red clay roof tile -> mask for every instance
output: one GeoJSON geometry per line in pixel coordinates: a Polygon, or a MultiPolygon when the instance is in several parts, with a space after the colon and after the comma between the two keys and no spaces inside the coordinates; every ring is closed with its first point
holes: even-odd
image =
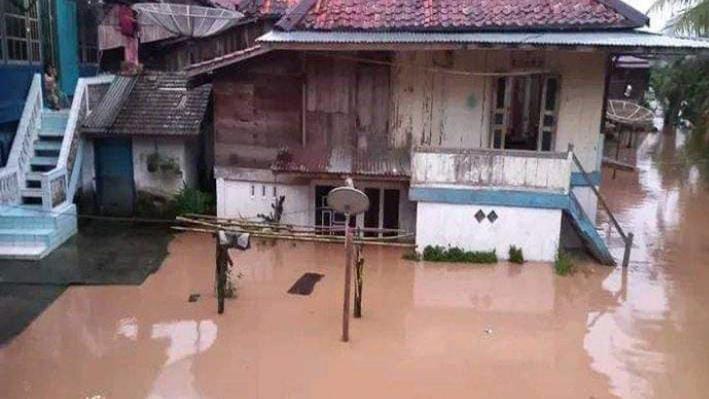
{"type": "Polygon", "coordinates": [[[647,22],[644,16],[618,0],[302,0],[300,4],[291,8],[278,25],[287,30],[354,31],[466,31],[499,30],[598,29],[639,27],[647,22]]]}

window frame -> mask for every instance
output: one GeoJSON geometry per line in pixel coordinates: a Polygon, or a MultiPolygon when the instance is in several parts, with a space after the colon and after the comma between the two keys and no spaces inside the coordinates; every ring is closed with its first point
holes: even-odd
{"type": "MultiPolygon", "coordinates": [[[[537,135],[536,149],[523,151],[538,152],[554,152],[556,147],[562,82],[561,74],[552,72],[531,74],[530,75],[540,76],[543,83],[539,107],[539,125],[537,135]],[[556,85],[553,109],[547,109],[547,91],[550,80],[556,80],[556,85]],[[546,150],[542,149],[544,132],[551,134],[550,147],[546,150]],[[550,125],[545,126],[544,120],[548,115],[553,118],[550,125]]],[[[503,75],[492,77],[489,118],[487,137],[488,137],[487,148],[505,150],[506,139],[510,118],[510,107],[512,92],[514,87],[513,80],[519,77],[514,75],[503,75]],[[504,80],[505,88],[502,108],[498,107],[499,99],[499,84],[504,80]],[[495,146],[495,131],[503,129],[499,140],[500,146],[495,146]]]]}
{"type": "Polygon", "coordinates": [[[43,59],[39,7],[39,2],[34,2],[33,7],[23,14],[19,14],[8,8],[9,2],[3,1],[0,10],[0,46],[2,46],[2,53],[0,60],[4,63],[10,65],[40,65],[43,59]],[[12,36],[8,35],[8,17],[13,18],[24,23],[25,34],[24,37],[12,36]],[[26,59],[15,59],[10,57],[10,41],[22,43],[26,46],[26,59]],[[37,58],[34,57],[34,46],[36,46],[37,53],[36,54],[37,58]]]}

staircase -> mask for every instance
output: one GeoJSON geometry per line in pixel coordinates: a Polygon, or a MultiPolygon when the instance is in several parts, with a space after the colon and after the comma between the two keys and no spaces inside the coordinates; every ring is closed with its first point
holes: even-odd
{"type": "Polygon", "coordinates": [[[43,258],[77,232],[77,212],[72,200],[78,183],[82,154],[78,131],[79,122],[89,111],[89,86],[109,84],[113,77],[106,76],[79,80],[70,110],[49,111],[43,107],[40,75],[35,75],[5,168],[0,169],[0,258],[36,260],[43,258]]]}

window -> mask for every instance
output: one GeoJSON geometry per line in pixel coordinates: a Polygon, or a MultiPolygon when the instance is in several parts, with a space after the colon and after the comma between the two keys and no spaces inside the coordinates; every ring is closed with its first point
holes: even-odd
{"type": "Polygon", "coordinates": [[[6,47],[6,53],[2,55],[9,61],[13,61],[37,63],[41,62],[41,56],[39,30],[39,24],[37,10],[37,3],[33,0],[4,1],[4,12],[3,16],[4,30],[3,34],[6,47]]]}
{"type": "Polygon", "coordinates": [[[537,74],[526,76],[502,77],[495,79],[490,134],[490,144],[491,148],[541,151],[550,151],[554,150],[559,86],[559,77],[552,75],[537,74]]]}
{"type": "Polygon", "coordinates": [[[98,22],[96,16],[86,1],[79,1],[77,9],[78,25],[78,40],[79,62],[83,64],[98,64],[98,46],[97,42],[98,34],[98,22]]]}

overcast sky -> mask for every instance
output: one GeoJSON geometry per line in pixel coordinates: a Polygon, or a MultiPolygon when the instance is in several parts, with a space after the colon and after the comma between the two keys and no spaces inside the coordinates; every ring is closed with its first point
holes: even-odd
{"type": "MultiPolygon", "coordinates": [[[[660,31],[664,26],[671,15],[671,11],[666,10],[660,13],[654,13],[649,15],[651,24],[650,29],[654,31],[660,31]]],[[[632,6],[643,13],[647,13],[647,11],[654,2],[654,0],[623,0],[628,4],[632,6]]]]}

